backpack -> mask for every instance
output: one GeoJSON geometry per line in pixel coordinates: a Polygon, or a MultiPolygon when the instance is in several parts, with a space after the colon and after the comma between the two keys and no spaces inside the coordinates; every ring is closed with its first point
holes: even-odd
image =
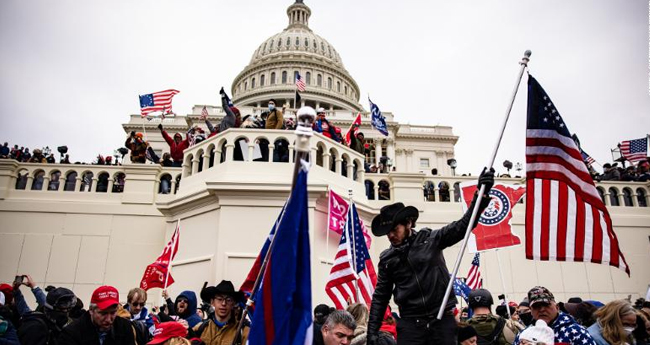
{"type": "Polygon", "coordinates": [[[493,331],[488,335],[484,337],[477,334],[477,345],[497,345],[498,343],[499,337],[503,331],[506,322],[504,318],[499,317],[496,325],[493,331]]]}
{"type": "Polygon", "coordinates": [[[43,328],[41,329],[47,330],[47,338],[44,344],[57,344],[56,339],[61,330],[61,329],[52,322],[47,317],[44,313],[40,312],[33,311],[26,314],[22,316],[21,323],[21,327],[17,330],[19,338],[23,339],[23,337],[29,333],[33,335],[34,331],[38,332],[38,330],[33,327],[37,324],[43,328]]]}

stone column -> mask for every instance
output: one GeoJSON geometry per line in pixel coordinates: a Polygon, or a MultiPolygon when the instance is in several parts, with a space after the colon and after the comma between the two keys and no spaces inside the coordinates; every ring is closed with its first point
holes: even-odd
{"type": "Polygon", "coordinates": [[[113,178],[109,178],[107,190],[107,193],[112,193],[113,188],[115,181],[113,178]]]}
{"type": "Polygon", "coordinates": [[[81,183],[82,179],[79,174],[75,179],[75,184],[73,190],[72,190],[73,192],[77,190],[77,186],[81,186],[81,183]]]}
{"type": "MultiPolygon", "coordinates": [[[[357,171],[357,181],[361,183],[364,183],[365,177],[365,170],[363,166],[360,166],[358,170],[357,171]]],[[[364,187],[365,189],[365,184],[364,187]]]]}
{"type": "Polygon", "coordinates": [[[175,194],[176,183],[176,179],[172,177],[170,190],[169,194],[175,194]]]}
{"type": "Polygon", "coordinates": [[[609,194],[608,190],[605,190],[604,196],[605,200],[605,205],[607,206],[611,206],[610,197],[610,192],[609,194]]]}
{"type": "Polygon", "coordinates": [[[97,177],[93,177],[92,179],[92,183],[91,187],[92,186],[94,190],[92,191],[97,192],[98,186],[98,179],[97,177]]]}
{"type": "Polygon", "coordinates": [[[633,207],[639,207],[638,200],[638,193],[637,195],[636,191],[632,191],[632,203],[633,207]]]}
{"type": "Polygon", "coordinates": [[[343,160],[339,157],[337,157],[335,161],[335,172],[338,174],[342,174],[342,164],[343,160]]]}
{"type": "Polygon", "coordinates": [[[390,137],[386,139],[387,141],[387,155],[389,159],[393,162],[393,166],[395,166],[396,162],[395,155],[395,142],[394,138],[390,137]]]}
{"type": "Polygon", "coordinates": [[[407,166],[404,172],[409,172],[413,171],[413,154],[414,150],[412,149],[405,149],[407,166]]]}
{"type": "Polygon", "coordinates": [[[323,167],[327,170],[329,171],[330,169],[331,164],[330,161],[331,155],[328,153],[330,152],[324,152],[323,155],[323,167]]]}
{"type": "Polygon", "coordinates": [[[289,161],[290,163],[294,163],[295,161],[294,149],[295,149],[293,145],[289,145],[288,150],[289,148],[289,161]]]}
{"type": "Polygon", "coordinates": [[[198,158],[199,157],[194,157],[192,161],[191,168],[192,175],[197,174],[198,172],[199,165],[200,161],[198,158]]]}
{"type": "Polygon", "coordinates": [[[209,165],[211,157],[213,153],[210,151],[208,151],[204,153],[202,165],[202,171],[209,169],[209,165]]]}
{"type": "Polygon", "coordinates": [[[373,142],[375,146],[375,164],[378,168],[379,166],[380,159],[382,154],[381,145],[382,140],[379,138],[375,138],[374,137],[373,142]]]}
{"type": "Polygon", "coordinates": [[[354,164],[351,163],[353,162],[349,162],[347,166],[347,178],[354,180],[354,164]]]}
{"type": "Polygon", "coordinates": [[[248,161],[253,161],[253,158],[255,145],[250,145],[250,142],[247,143],[248,147],[248,161]]]}
{"type": "Polygon", "coordinates": [[[234,143],[227,143],[226,146],[226,161],[233,161],[234,159],[234,143]]]}
{"type": "MultiPolygon", "coordinates": [[[[269,153],[268,162],[273,162],[274,146],[275,148],[274,143],[269,143],[268,145],[269,151],[268,149],[269,153]]],[[[290,152],[291,154],[291,151],[290,152]]]]}
{"type": "Polygon", "coordinates": [[[374,188],[374,199],[372,200],[379,200],[379,188],[378,183],[379,182],[375,183],[374,188]]]}

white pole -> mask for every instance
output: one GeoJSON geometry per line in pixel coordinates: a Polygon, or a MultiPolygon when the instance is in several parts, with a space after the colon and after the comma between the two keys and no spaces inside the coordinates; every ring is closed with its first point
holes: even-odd
{"type": "MultiPolygon", "coordinates": [[[[180,217],[177,222],[177,225],[175,230],[172,236],[173,240],[171,248],[171,252],[169,258],[170,258],[168,264],[167,271],[164,283],[163,291],[167,289],[170,272],[172,268],[172,264],[173,256],[175,255],[174,250],[175,246],[176,248],[176,243],[178,239],[178,235],[177,230],[179,233],[180,229],[180,217]]],[[[163,303],[161,305],[165,305],[165,299],[161,295],[163,303]]]]}
{"type": "Polygon", "coordinates": [[[503,289],[503,293],[508,317],[511,318],[511,315],[508,303],[508,300],[506,292],[506,286],[501,262],[499,253],[499,249],[495,249],[499,268],[499,271],[501,279],[503,289]]]}
{"type": "MultiPolygon", "coordinates": [[[[349,195],[348,216],[347,222],[350,226],[350,231],[347,235],[351,238],[352,248],[352,267],[355,274],[355,278],[357,274],[356,269],[356,250],[354,231],[354,222],[352,210],[353,200],[353,189],[348,189],[349,195]]],[[[355,301],[353,302],[359,302],[359,291],[358,280],[355,279],[355,301]]],[[[346,232],[348,227],[346,225],[346,232]]]]}
{"type": "MultiPolygon", "coordinates": [[[[450,279],[437,315],[437,319],[441,320],[445,311],[445,307],[449,299],[449,296],[453,287],[453,283],[457,275],[464,252],[465,252],[469,236],[478,213],[478,209],[485,191],[485,185],[482,185],[477,196],[477,201],[472,211],[471,217],[454,266],[450,279]]],[[[531,54],[531,50],[527,50],[524,54],[524,56],[520,62],[521,66],[512,97],[507,109],[505,118],[495,147],[487,167],[491,168],[493,165],[509,118],[520,83],[531,54]]]]}
{"type": "Polygon", "coordinates": [[[331,205],[331,198],[332,198],[331,194],[332,192],[329,186],[328,187],[328,208],[327,217],[328,217],[326,233],[326,260],[330,259],[329,252],[329,233],[331,230],[331,215],[330,217],[331,211],[330,209],[331,205]]]}

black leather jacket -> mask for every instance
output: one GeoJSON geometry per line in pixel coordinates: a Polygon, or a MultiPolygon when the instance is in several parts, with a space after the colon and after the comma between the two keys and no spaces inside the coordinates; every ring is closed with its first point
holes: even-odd
{"type": "MultiPolygon", "coordinates": [[[[407,243],[397,248],[393,246],[381,253],[378,268],[378,278],[371,305],[368,327],[368,337],[378,334],[388,302],[393,294],[395,303],[399,306],[399,313],[401,318],[432,318],[436,317],[450,278],[442,250],[459,242],[463,239],[470,219],[474,201],[468,209],[461,219],[438,230],[424,228],[414,233],[407,239],[407,243]]],[[[453,289],[445,309],[451,309],[456,305],[453,289]]],[[[490,199],[484,197],[479,210],[479,214],[488,206],[490,199]]]]}

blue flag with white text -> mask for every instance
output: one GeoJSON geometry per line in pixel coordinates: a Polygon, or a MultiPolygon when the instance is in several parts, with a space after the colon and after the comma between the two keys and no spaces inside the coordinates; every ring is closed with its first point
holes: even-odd
{"type": "Polygon", "coordinates": [[[298,345],[311,344],[313,335],[311,297],[311,277],[308,208],[307,199],[307,171],[301,169],[298,174],[296,182],[281,218],[278,222],[274,237],[275,237],[268,264],[259,288],[256,294],[255,312],[253,316],[248,340],[250,344],[278,344],[298,345]]]}
{"type": "Polygon", "coordinates": [[[389,135],[384,117],[376,104],[375,104],[368,98],[372,115],[371,122],[372,127],[376,129],[385,136],[389,135]]]}
{"type": "Polygon", "coordinates": [[[468,285],[459,278],[456,278],[453,284],[453,288],[456,296],[462,297],[467,303],[468,301],[469,295],[472,290],[468,285]]]}

